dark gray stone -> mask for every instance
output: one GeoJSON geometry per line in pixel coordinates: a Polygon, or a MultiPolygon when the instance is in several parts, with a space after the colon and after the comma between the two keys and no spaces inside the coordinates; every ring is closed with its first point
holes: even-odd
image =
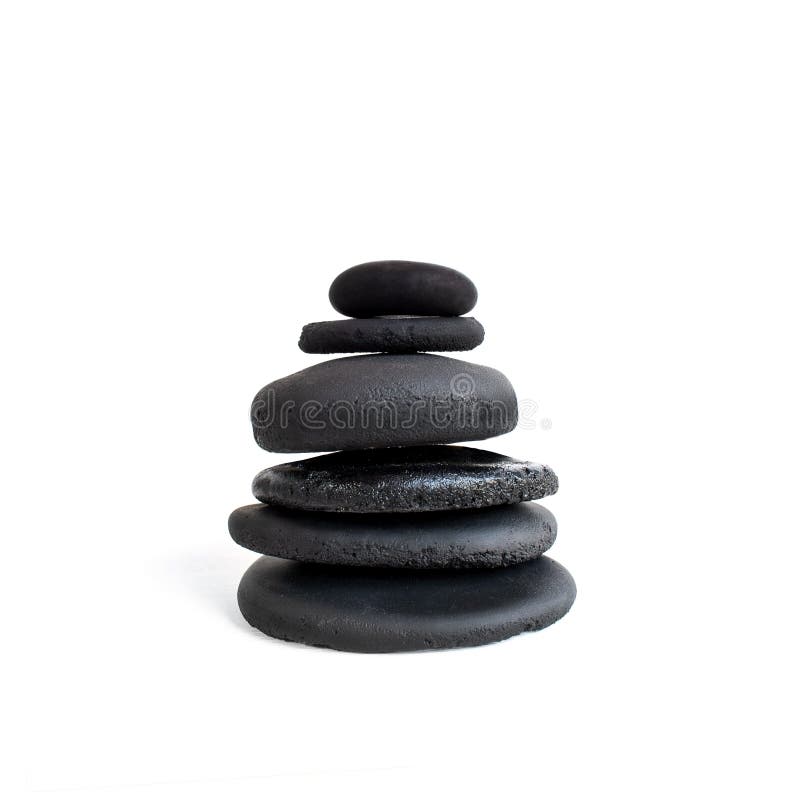
{"type": "Polygon", "coordinates": [[[459,316],[471,310],[477,302],[477,290],[471,280],[456,270],[430,263],[391,260],[365,263],[346,270],[333,281],[329,293],[330,302],[337,311],[350,317],[371,317],[395,315],[445,316],[459,316]]]}
{"type": "Polygon", "coordinates": [[[314,452],[446,443],[487,439],[509,432],[517,425],[517,402],[513,387],[503,374],[492,368],[432,354],[395,355],[381,354],[348,357],[326,361],[269,384],[256,395],[251,408],[251,419],[256,441],[262,448],[275,452],[314,452]]]}
{"type": "Polygon", "coordinates": [[[373,352],[396,353],[467,351],[480,345],[484,337],[484,327],[472,317],[400,317],[393,318],[350,319],[310,323],[303,327],[299,342],[300,349],[308,353],[364,353],[373,352]]]}
{"type": "Polygon", "coordinates": [[[426,569],[439,568],[482,568],[507,566],[536,558],[551,547],[556,538],[557,524],[552,512],[534,503],[520,503],[514,505],[464,511],[388,514],[358,514],[299,511],[261,504],[248,505],[235,510],[229,518],[229,530],[233,539],[242,546],[260,553],[303,562],[338,565],[426,569]]]}
{"type": "Polygon", "coordinates": [[[520,461],[494,453],[466,447],[431,446],[384,449],[334,453],[275,466],[258,473],[253,482],[253,494],[263,503],[304,510],[368,513],[439,511],[486,507],[539,499],[555,493],[558,488],[557,476],[550,467],[530,462],[520,461]]]}
{"type": "Polygon", "coordinates": [[[255,562],[242,577],[238,593],[239,608],[248,623],[274,638],[347,651],[376,653],[473,646],[498,641],[523,632],[545,628],[566,614],[575,600],[576,588],[572,577],[560,564],[546,557],[501,569],[460,570],[452,571],[438,570],[378,569],[313,565],[264,556],[255,562]]]}

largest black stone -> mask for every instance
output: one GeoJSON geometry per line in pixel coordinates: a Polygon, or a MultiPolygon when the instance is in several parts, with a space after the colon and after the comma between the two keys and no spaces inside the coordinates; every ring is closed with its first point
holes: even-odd
{"type": "Polygon", "coordinates": [[[262,448],[274,452],[314,452],[446,443],[487,439],[511,431],[517,424],[517,400],[512,386],[503,374],[492,368],[446,357],[427,354],[399,355],[380,354],[349,357],[326,361],[269,384],[256,395],[251,408],[251,419],[256,441],[262,448]]]}
{"type": "Polygon", "coordinates": [[[378,653],[473,646],[501,640],[517,634],[546,627],[567,613],[575,598],[576,588],[571,575],[558,563],[544,556],[528,562],[506,568],[452,571],[335,567],[306,564],[265,556],[256,561],[243,576],[238,590],[238,603],[245,620],[266,634],[280,639],[348,651],[378,653]]]}

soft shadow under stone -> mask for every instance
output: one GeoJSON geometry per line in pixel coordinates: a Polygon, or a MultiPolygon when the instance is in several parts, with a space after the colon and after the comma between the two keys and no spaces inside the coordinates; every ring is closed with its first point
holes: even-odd
{"type": "Polygon", "coordinates": [[[473,646],[498,641],[526,631],[542,629],[565,615],[575,599],[576,589],[572,576],[560,564],[546,557],[500,569],[448,571],[319,566],[263,556],[245,572],[238,590],[239,608],[249,624],[278,639],[348,651],[378,653],[473,646]]]}

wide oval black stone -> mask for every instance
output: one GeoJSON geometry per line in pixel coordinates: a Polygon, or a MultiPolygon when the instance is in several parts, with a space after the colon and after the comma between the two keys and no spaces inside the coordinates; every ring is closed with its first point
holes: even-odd
{"type": "Polygon", "coordinates": [[[250,409],[255,440],[262,448],[275,452],[315,452],[445,443],[480,440],[507,433],[517,425],[517,401],[512,385],[502,373],[489,367],[431,354],[395,355],[381,354],[348,357],[326,361],[268,384],[256,396],[250,409]]]}
{"type": "Polygon", "coordinates": [[[465,314],[473,308],[477,301],[477,289],[470,279],[456,270],[435,264],[421,262],[388,260],[364,263],[344,271],[333,282],[329,291],[330,302],[337,311],[349,317],[370,317],[394,315],[455,316],[465,314]]]}
{"type": "Polygon", "coordinates": [[[556,538],[557,524],[552,512],[534,503],[519,504],[474,510],[421,513],[363,514],[297,511],[263,504],[253,504],[236,509],[229,517],[229,530],[233,540],[242,546],[263,554],[310,563],[358,566],[428,569],[437,568],[478,568],[507,566],[536,558],[551,547],[556,538]]]}
{"type": "Polygon", "coordinates": [[[263,503],[305,510],[370,513],[420,512],[489,507],[539,499],[555,493],[558,488],[557,476],[550,467],[473,448],[446,446],[429,446],[340,452],[274,466],[259,473],[253,481],[253,495],[263,503]]]}
{"type": "Polygon", "coordinates": [[[523,632],[545,628],[566,614],[576,597],[576,585],[567,570],[546,556],[502,569],[458,570],[435,570],[381,569],[311,565],[265,556],[256,561],[244,575],[239,586],[238,601],[241,612],[249,624],[275,638],[347,651],[370,653],[408,651],[473,646],[498,641],[523,632]]]}
{"type": "Polygon", "coordinates": [[[391,318],[350,319],[309,323],[304,326],[299,341],[300,349],[308,353],[400,353],[468,351],[478,346],[484,339],[484,327],[472,317],[400,317],[391,318]]]}

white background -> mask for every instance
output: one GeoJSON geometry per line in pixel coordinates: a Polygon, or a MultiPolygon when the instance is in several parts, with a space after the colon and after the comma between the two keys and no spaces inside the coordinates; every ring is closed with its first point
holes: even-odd
{"type": "Polygon", "coordinates": [[[798,222],[799,216],[798,5],[790,2],[140,2],[3,2],[0,23],[2,176],[3,476],[4,752],[11,795],[76,798],[410,797],[458,791],[471,797],[798,797],[798,222]],[[571,614],[550,629],[474,650],[385,656],[344,654],[274,642],[246,626],[234,605],[238,577],[255,557],[228,539],[226,515],[248,501],[253,474],[288,457],[261,452],[251,438],[248,404],[261,385],[316,362],[295,347],[303,323],[337,317],[326,301],[329,281],[350,264],[384,258],[427,260],[457,267],[475,280],[487,342],[468,358],[500,368],[537,408],[531,426],[486,444],[491,449],[552,464],[563,488],[547,502],[561,525],[552,555],[573,571],[580,592],[571,614]]]}

